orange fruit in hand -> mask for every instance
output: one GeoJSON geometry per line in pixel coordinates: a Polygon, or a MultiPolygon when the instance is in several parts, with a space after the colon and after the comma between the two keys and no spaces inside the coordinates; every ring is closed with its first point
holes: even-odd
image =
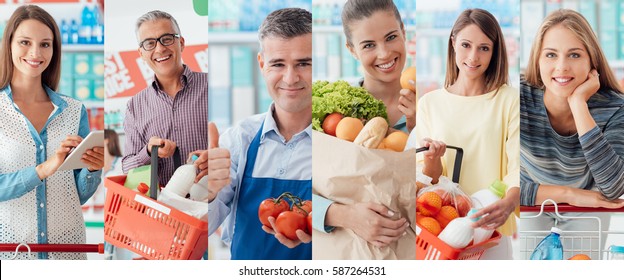
{"type": "Polygon", "coordinates": [[[442,206],[442,200],[439,195],[433,192],[425,192],[417,198],[417,211],[421,213],[424,216],[433,216],[437,214],[440,210],[442,206]]]}
{"type": "Polygon", "coordinates": [[[448,224],[448,223],[454,219],[459,217],[459,213],[458,212],[454,207],[449,205],[450,206],[442,206],[440,210],[435,216],[434,218],[439,222],[442,228],[445,228],[448,224]]]}
{"type": "Polygon", "coordinates": [[[338,138],[352,142],[353,142],[364,126],[361,120],[351,117],[343,117],[338,123],[335,130],[336,136],[338,138]]]}
{"type": "Polygon", "coordinates": [[[442,229],[439,223],[436,219],[429,217],[423,217],[419,219],[417,219],[417,222],[420,226],[436,236],[438,236],[442,230],[442,229]]]}
{"type": "Polygon", "coordinates": [[[590,260],[592,259],[588,256],[584,254],[577,254],[568,259],[569,260],[590,260]]]}
{"type": "Polygon", "coordinates": [[[409,79],[415,81],[416,79],[416,68],[412,66],[404,70],[400,78],[400,82],[402,90],[403,89],[408,89],[414,92],[415,92],[415,85],[409,83],[409,79]]]}
{"type": "Polygon", "coordinates": [[[382,143],[386,149],[390,149],[397,152],[401,152],[404,151],[409,135],[404,132],[400,131],[396,131],[391,133],[382,141],[382,143]]]}

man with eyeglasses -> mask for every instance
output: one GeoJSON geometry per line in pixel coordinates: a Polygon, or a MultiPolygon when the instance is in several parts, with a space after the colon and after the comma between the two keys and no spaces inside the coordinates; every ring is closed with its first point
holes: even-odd
{"type": "MultiPolygon", "coordinates": [[[[154,81],[132,98],[128,103],[125,117],[124,128],[126,139],[122,167],[125,174],[132,168],[149,164],[152,146],[158,146],[158,165],[159,183],[165,187],[175,170],[173,155],[177,146],[183,158],[207,149],[207,116],[208,100],[207,96],[208,80],[207,73],[194,72],[182,63],[182,54],[185,44],[185,40],[175,19],[166,12],[155,10],[145,14],[138,19],[135,30],[138,42],[138,50],[143,60],[155,73],[154,81]]],[[[207,169],[204,157],[195,162],[200,169],[207,169]]]]}

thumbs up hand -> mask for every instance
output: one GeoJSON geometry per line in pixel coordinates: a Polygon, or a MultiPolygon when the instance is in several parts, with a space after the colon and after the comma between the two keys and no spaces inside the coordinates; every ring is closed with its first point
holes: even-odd
{"type": "Polygon", "coordinates": [[[229,150],[223,148],[219,148],[219,133],[216,125],[210,121],[208,131],[209,135],[208,140],[209,140],[208,159],[208,168],[207,172],[208,178],[209,202],[215,198],[219,191],[231,183],[230,173],[231,159],[229,150]]]}

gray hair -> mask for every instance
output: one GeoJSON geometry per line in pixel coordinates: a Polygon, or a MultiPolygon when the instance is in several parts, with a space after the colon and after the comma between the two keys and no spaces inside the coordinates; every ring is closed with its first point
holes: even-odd
{"type": "Polygon", "coordinates": [[[180,29],[176,20],[169,13],[158,10],[154,10],[145,14],[138,18],[136,23],[135,32],[137,39],[138,43],[140,43],[139,33],[139,29],[142,24],[149,21],[153,21],[161,19],[166,19],[170,20],[174,29],[176,33],[182,36],[180,29]]]}
{"type": "Polygon", "coordinates": [[[299,8],[284,8],[271,12],[264,20],[259,28],[258,37],[262,48],[262,41],[268,37],[275,37],[283,39],[289,39],[303,35],[310,34],[312,33],[312,15],[309,11],[299,8]]]}

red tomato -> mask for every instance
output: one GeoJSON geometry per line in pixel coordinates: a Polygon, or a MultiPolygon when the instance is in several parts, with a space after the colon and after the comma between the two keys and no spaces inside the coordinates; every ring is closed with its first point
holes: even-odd
{"type": "Polygon", "coordinates": [[[310,212],[306,218],[307,224],[307,231],[308,229],[307,233],[311,235],[312,233],[313,228],[312,225],[312,213],[310,212]]]}
{"type": "Polygon", "coordinates": [[[312,210],[312,202],[309,200],[305,200],[300,206],[302,209],[297,208],[299,207],[293,206],[293,211],[299,213],[304,214],[302,215],[307,216],[312,210]],[[303,212],[302,210],[303,208],[303,212]]]}
{"type": "Polygon", "coordinates": [[[279,214],[285,211],[289,211],[289,204],[284,200],[275,201],[273,198],[269,198],[262,201],[258,209],[258,216],[261,223],[267,227],[272,228],[268,220],[268,217],[272,217],[277,218],[279,214]]]}
{"type": "Polygon", "coordinates": [[[276,220],[275,227],[276,232],[280,233],[287,237],[288,239],[293,240],[297,240],[299,239],[295,232],[298,230],[302,230],[305,232],[307,227],[306,218],[304,215],[291,211],[287,211],[280,213],[276,220]]]}
{"type": "Polygon", "coordinates": [[[336,128],[338,124],[343,117],[343,115],[339,113],[335,112],[326,116],[322,124],[323,131],[327,134],[334,136],[336,136],[336,128]]]}
{"type": "Polygon", "coordinates": [[[138,184],[137,189],[140,193],[145,194],[149,191],[149,186],[148,186],[144,183],[139,183],[139,186],[138,184]]]}

